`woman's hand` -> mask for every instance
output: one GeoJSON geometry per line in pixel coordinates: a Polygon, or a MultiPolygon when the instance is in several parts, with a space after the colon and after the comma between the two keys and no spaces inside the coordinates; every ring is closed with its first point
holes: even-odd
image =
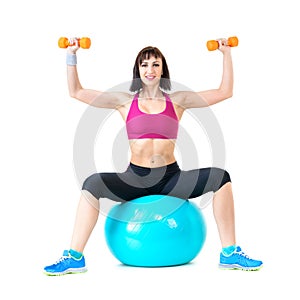
{"type": "Polygon", "coordinates": [[[76,54],[77,50],[80,48],[79,45],[79,39],[74,37],[73,38],[69,38],[69,44],[73,46],[68,46],[67,51],[70,54],[76,54]]]}
{"type": "Polygon", "coordinates": [[[231,47],[227,45],[227,39],[223,38],[218,40],[219,46],[218,50],[222,52],[224,54],[228,52],[230,53],[231,51],[231,47]]]}

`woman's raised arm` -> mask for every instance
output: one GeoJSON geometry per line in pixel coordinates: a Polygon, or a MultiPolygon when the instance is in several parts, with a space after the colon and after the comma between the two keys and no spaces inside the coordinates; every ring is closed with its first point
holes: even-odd
{"type": "Polygon", "coordinates": [[[204,91],[196,92],[189,92],[191,91],[175,93],[175,98],[181,99],[180,101],[181,106],[185,108],[185,109],[190,108],[197,108],[209,106],[217,103],[229,98],[233,96],[233,67],[231,53],[231,47],[221,43],[219,49],[223,54],[223,70],[221,82],[218,88],[204,91]]]}
{"type": "Polygon", "coordinates": [[[130,99],[130,95],[125,93],[121,93],[115,92],[113,93],[83,88],[80,82],[77,70],[77,59],[76,54],[79,47],[77,39],[71,39],[69,44],[74,44],[74,46],[69,46],[67,50],[67,78],[69,93],[70,96],[87,104],[90,105],[102,108],[107,108],[116,109],[124,103],[130,99]]]}

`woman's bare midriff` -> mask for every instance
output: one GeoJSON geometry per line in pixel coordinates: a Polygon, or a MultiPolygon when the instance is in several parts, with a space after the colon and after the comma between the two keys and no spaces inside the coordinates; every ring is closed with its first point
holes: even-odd
{"type": "Polygon", "coordinates": [[[135,140],[131,140],[129,141],[131,153],[131,157],[130,162],[136,165],[153,168],[160,167],[173,163],[176,161],[174,154],[175,144],[175,140],[161,139],[137,139],[135,140]]]}

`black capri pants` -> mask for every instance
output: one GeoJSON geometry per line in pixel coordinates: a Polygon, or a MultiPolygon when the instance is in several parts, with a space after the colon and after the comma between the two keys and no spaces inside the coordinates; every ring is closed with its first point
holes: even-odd
{"type": "Polygon", "coordinates": [[[103,198],[107,198],[114,201],[121,202],[129,201],[140,197],[157,194],[162,195],[167,195],[185,199],[189,199],[198,197],[208,192],[216,192],[225,184],[231,180],[229,173],[223,169],[215,167],[196,169],[185,171],[181,170],[176,162],[162,167],[154,168],[148,168],[135,165],[130,163],[126,171],[121,173],[97,173],[90,176],[84,181],[82,189],[88,191],[97,199],[103,198]]]}

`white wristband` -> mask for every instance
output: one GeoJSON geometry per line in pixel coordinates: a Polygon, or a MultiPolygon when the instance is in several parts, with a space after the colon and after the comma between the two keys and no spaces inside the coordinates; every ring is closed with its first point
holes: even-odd
{"type": "Polygon", "coordinates": [[[77,58],[76,54],[73,54],[67,53],[66,60],[67,65],[72,66],[78,65],[77,64],[77,58]]]}

